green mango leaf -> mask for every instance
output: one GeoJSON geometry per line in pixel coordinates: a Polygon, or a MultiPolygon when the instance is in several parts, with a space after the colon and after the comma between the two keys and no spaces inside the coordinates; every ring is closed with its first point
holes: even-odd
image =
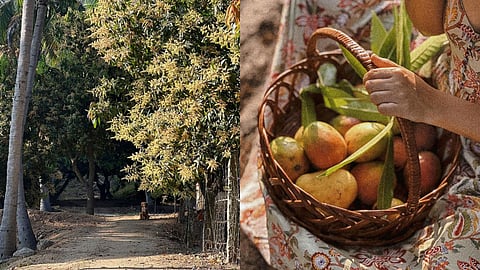
{"type": "Polygon", "coordinates": [[[398,8],[394,8],[393,10],[394,20],[394,24],[393,29],[395,33],[395,49],[396,47],[395,56],[395,61],[396,63],[401,65],[402,58],[404,50],[403,51],[404,39],[403,26],[402,24],[403,22],[399,12],[398,8]]]}
{"type": "Polygon", "coordinates": [[[316,107],[315,102],[311,94],[314,93],[320,93],[320,88],[318,88],[315,84],[311,84],[307,86],[301,89],[300,88],[299,97],[301,101],[301,123],[303,127],[305,127],[309,124],[317,120],[317,117],[315,107],[316,107]]]}
{"type": "Polygon", "coordinates": [[[346,104],[346,99],[351,97],[353,96],[349,94],[341,89],[333,87],[322,87],[320,88],[324,102],[325,107],[333,109],[344,104],[346,104]]]}
{"type": "Polygon", "coordinates": [[[351,96],[353,96],[355,91],[356,91],[356,87],[351,84],[348,80],[343,79],[334,85],[333,86],[342,90],[351,96]]]}
{"type": "Polygon", "coordinates": [[[379,113],[377,108],[374,104],[370,102],[365,100],[354,99],[347,100],[348,104],[337,106],[336,110],[338,113],[357,118],[363,121],[372,121],[379,122],[384,124],[388,122],[388,116],[382,115],[384,114],[379,113]]]}
{"type": "MultiPolygon", "coordinates": [[[[393,160],[393,137],[391,132],[389,132],[388,137],[387,148],[383,170],[381,179],[378,187],[377,200],[377,209],[387,209],[391,207],[391,203],[393,198],[395,185],[394,181],[395,177],[395,170],[393,160]]],[[[390,120],[394,123],[394,116],[390,120]]]]}
{"type": "Polygon", "coordinates": [[[378,55],[385,58],[389,59],[395,62],[396,62],[396,32],[394,28],[392,28],[388,33],[384,41],[383,42],[378,55]]]}
{"type": "Polygon", "coordinates": [[[351,93],[343,89],[338,87],[333,87],[325,86],[319,88],[322,95],[327,98],[352,98],[353,96],[351,93]]]}
{"type": "Polygon", "coordinates": [[[352,95],[355,97],[362,99],[369,100],[369,94],[364,85],[363,84],[353,88],[352,91],[352,95]]]}
{"type": "Polygon", "coordinates": [[[352,68],[360,78],[364,78],[363,77],[367,71],[366,69],[356,57],[351,53],[346,48],[339,44],[339,46],[345,58],[352,68]]]}
{"type": "Polygon", "coordinates": [[[396,63],[410,70],[410,46],[412,29],[412,25],[407,13],[405,6],[404,1],[402,1],[399,8],[394,8],[394,27],[396,34],[396,63]]]}
{"type": "Polygon", "coordinates": [[[349,97],[336,97],[323,95],[325,106],[340,114],[349,116],[354,117],[363,121],[373,121],[382,123],[386,124],[390,118],[384,115],[379,112],[375,104],[374,104],[369,100],[363,98],[349,97]]]}
{"type": "Polygon", "coordinates": [[[414,71],[418,70],[431,59],[434,55],[438,53],[448,41],[448,37],[444,34],[440,34],[442,35],[432,36],[427,38],[426,40],[413,50],[412,50],[410,54],[411,58],[411,62],[410,69],[414,71]]]}
{"type": "Polygon", "coordinates": [[[372,11],[370,39],[371,44],[370,45],[372,52],[378,55],[380,55],[380,50],[387,36],[387,31],[384,26],[382,22],[374,11],[372,11]]]}

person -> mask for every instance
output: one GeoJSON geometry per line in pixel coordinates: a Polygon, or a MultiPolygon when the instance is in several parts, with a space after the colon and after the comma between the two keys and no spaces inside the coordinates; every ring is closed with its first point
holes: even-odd
{"type": "MultiPolygon", "coordinates": [[[[480,269],[480,143],[480,130],[477,122],[480,117],[480,52],[479,15],[475,12],[479,5],[473,0],[451,0],[441,1],[405,0],[407,10],[417,30],[424,35],[433,35],[445,32],[449,38],[449,45],[436,64],[439,68],[448,65],[448,69],[436,68],[433,73],[438,90],[431,86],[414,73],[376,55],[372,55],[372,62],[378,67],[367,72],[364,78],[365,85],[380,112],[418,122],[428,123],[461,135],[462,153],[455,175],[445,193],[435,202],[423,229],[418,230],[412,237],[400,243],[384,247],[341,247],[330,244],[317,237],[301,226],[289,220],[276,206],[266,190],[262,189],[264,199],[263,212],[259,212],[254,188],[246,183],[253,183],[261,177],[260,172],[252,170],[242,177],[241,203],[248,202],[241,207],[241,227],[247,230],[250,224],[258,225],[255,219],[266,223],[268,247],[263,250],[270,265],[278,269],[480,269]]],[[[287,66],[302,58],[303,41],[306,26],[298,30],[299,24],[304,21],[302,11],[294,10],[306,6],[321,13],[329,7],[335,6],[343,11],[325,16],[311,16],[319,20],[326,17],[338,23],[343,18],[350,18],[358,23],[358,6],[368,7],[378,12],[387,10],[399,1],[360,1],[354,5],[345,5],[353,1],[325,1],[297,0],[287,4],[283,29],[286,33],[281,32],[276,57],[272,66],[272,79],[287,66]],[[378,6],[387,2],[389,6],[378,6]]],[[[361,42],[362,27],[350,28],[348,23],[338,24],[332,23],[333,27],[343,30],[361,42]]],[[[382,20],[388,21],[387,15],[382,20]]]]}
{"type": "Polygon", "coordinates": [[[372,70],[365,75],[364,80],[365,87],[369,91],[371,99],[377,106],[381,113],[408,119],[417,122],[423,122],[437,126],[461,135],[473,141],[480,141],[480,126],[477,122],[480,118],[480,51],[480,45],[476,44],[480,41],[480,15],[476,9],[466,10],[467,4],[476,5],[480,8],[478,1],[468,0],[445,1],[441,0],[433,1],[411,1],[406,1],[406,7],[415,26],[425,35],[435,35],[443,33],[442,22],[444,22],[445,32],[449,38],[452,56],[452,77],[451,94],[435,89],[414,73],[376,55],[372,56],[372,61],[378,68],[372,70]],[[443,11],[446,7],[446,17],[443,21],[443,11]],[[479,22],[476,27],[470,20],[479,22]]]}

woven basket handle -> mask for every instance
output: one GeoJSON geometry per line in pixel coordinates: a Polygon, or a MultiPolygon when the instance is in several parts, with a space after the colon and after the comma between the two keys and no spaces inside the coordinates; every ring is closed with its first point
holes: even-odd
{"type": "MultiPolygon", "coordinates": [[[[416,211],[420,197],[420,180],[421,182],[418,152],[414,136],[413,123],[407,119],[397,118],[402,137],[406,145],[408,158],[407,161],[408,167],[407,178],[409,189],[407,201],[407,214],[413,213],[416,211]]],[[[368,71],[377,67],[372,63],[369,52],[368,52],[350,37],[341,31],[333,28],[324,27],[316,30],[311,36],[307,45],[307,57],[314,57],[318,54],[316,46],[318,38],[329,38],[339,43],[355,56],[368,71]]]]}

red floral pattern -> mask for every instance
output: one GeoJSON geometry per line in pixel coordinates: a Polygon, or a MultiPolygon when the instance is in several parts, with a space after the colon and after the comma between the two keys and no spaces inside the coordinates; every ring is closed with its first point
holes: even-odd
{"type": "Polygon", "coordinates": [[[480,269],[480,261],[474,258],[470,257],[468,262],[458,261],[457,263],[457,267],[458,265],[459,269],[472,270],[476,270],[480,269]]]}
{"type": "Polygon", "coordinates": [[[445,21],[445,28],[451,44],[453,62],[452,70],[453,84],[451,87],[453,94],[472,102],[480,102],[480,34],[476,33],[469,21],[461,0],[448,1],[447,9],[448,9],[445,21]]]}
{"type": "Polygon", "coordinates": [[[370,267],[375,267],[375,269],[387,270],[389,265],[396,264],[402,264],[407,261],[403,258],[406,252],[405,250],[391,249],[385,249],[381,255],[376,255],[369,253],[360,253],[353,256],[358,259],[361,264],[370,267]]]}

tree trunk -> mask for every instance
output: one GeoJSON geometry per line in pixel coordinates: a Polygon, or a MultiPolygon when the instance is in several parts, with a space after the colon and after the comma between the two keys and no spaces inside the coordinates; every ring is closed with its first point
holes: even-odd
{"type": "MultiPolygon", "coordinates": [[[[88,182],[90,181],[85,180],[78,167],[77,161],[77,157],[73,157],[75,158],[70,158],[72,170],[76,176],[80,183],[84,184],[87,191],[88,194],[88,182]]],[[[87,203],[88,205],[88,200],[87,203]]]]}
{"type": "MultiPolygon", "coordinates": [[[[24,106],[24,114],[22,127],[24,127],[26,123],[28,108],[29,110],[29,103],[31,99],[35,77],[42,37],[43,30],[45,22],[47,6],[46,8],[47,0],[39,0],[38,5],[36,21],[33,32],[33,36],[31,42],[29,66],[27,78],[26,94],[24,106]]],[[[23,169],[20,172],[19,177],[17,211],[17,230],[18,248],[26,247],[35,250],[37,241],[33,231],[26,206],[24,190],[23,169]]],[[[23,139],[22,141],[22,150],[23,148],[23,139]]]]}
{"type": "Polygon", "coordinates": [[[216,209],[215,200],[217,192],[213,190],[208,185],[212,182],[209,174],[205,174],[205,183],[200,183],[201,189],[203,193],[204,199],[204,240],[203,238],[204,244],[204,251],[213,250],[216,243],[215,242],[216,238],[215,237],[215,229],[216,215],[215,217],[216,209]]]}
{"type": "Polygon", "coordinates": [[[32,227],[28,213],[26,205],[24,188],[24,184],[23,177],[20,177],[19,181],[18,190],[18,197],[16,219],[17,217],[17,249],[20,249],[26,247],[31,249],[36,250],[37,241],[34,233],[32,227]]]}
{"type": "Polygon", "coordinates": [[[22,25],[20,41],[20,50],[18,58],[18,63],[16,80],[9,139],[9,149],[7,165],[7,183],[5,195],[4,208],[0,230],[0,260],[12,256],[16,248],[17,235],[16,230],[16,215],[17,209],[19,177],[22,167],[22,149],[24,128],[23,124],[25,115],[26,89],[27,85],[27,79],[34,20],[35,4],[35,0],[24,0],[22,12],[22,25]]]}
{"type": "Polygon", "coordinates": [[[185,215],[186,208],[186,204],[185,199],[181,198],[183,199],[178,200],[180,201],[178,211],[178,223],[183,224],[186,222],[185,215]]]}
{"type": "Polygon", "coordinates": [[[229,161],[227,171],[228,185],[227,216],[227,247],[226,253],[228,262],[236,263],[239,259],[239,248],[240,244],[239,233],[240,229],[239,222],[240,201],[239,182],[239,155],[235,153],[229,161]]]}
{"type": "Polygon", "coordinates": [[[52,210],[51,206],[50,193],[46,185],[43,182],[45,181],[42,179],[39,180],[40,183],[39,184],[41,196],[39,210],[45,212],[51,212],[52,210]]]}
{"type": "Polygon", "coordinates": [[[81,183],[85,184],[86,182],[81,173],[78,167],[77,161],[77,157],[72,157],[74,158],[70,158],[72,169],[77,178],[81,183]]]}
{"type": "Polygon", "coordinates": [[[57,190],[56,190],[55,194],[54,194],[50,197],[50,201],[53,203],[55,203],[66,188],[68,185],[71,179],[70,178],[66,178],[64,182],[61,187],[57,190]]]}
{"type": "Polygon", "coordinates": [[[87,158],[89,166],[88,179],[86,184],[87,200],[86,209],[86,213],[90,215],[94,215],[94,190],[93,190],[95,179],[96,169],[94,155],[93,146],[94,145],[90,144],[87,147],[87,158]]]}

